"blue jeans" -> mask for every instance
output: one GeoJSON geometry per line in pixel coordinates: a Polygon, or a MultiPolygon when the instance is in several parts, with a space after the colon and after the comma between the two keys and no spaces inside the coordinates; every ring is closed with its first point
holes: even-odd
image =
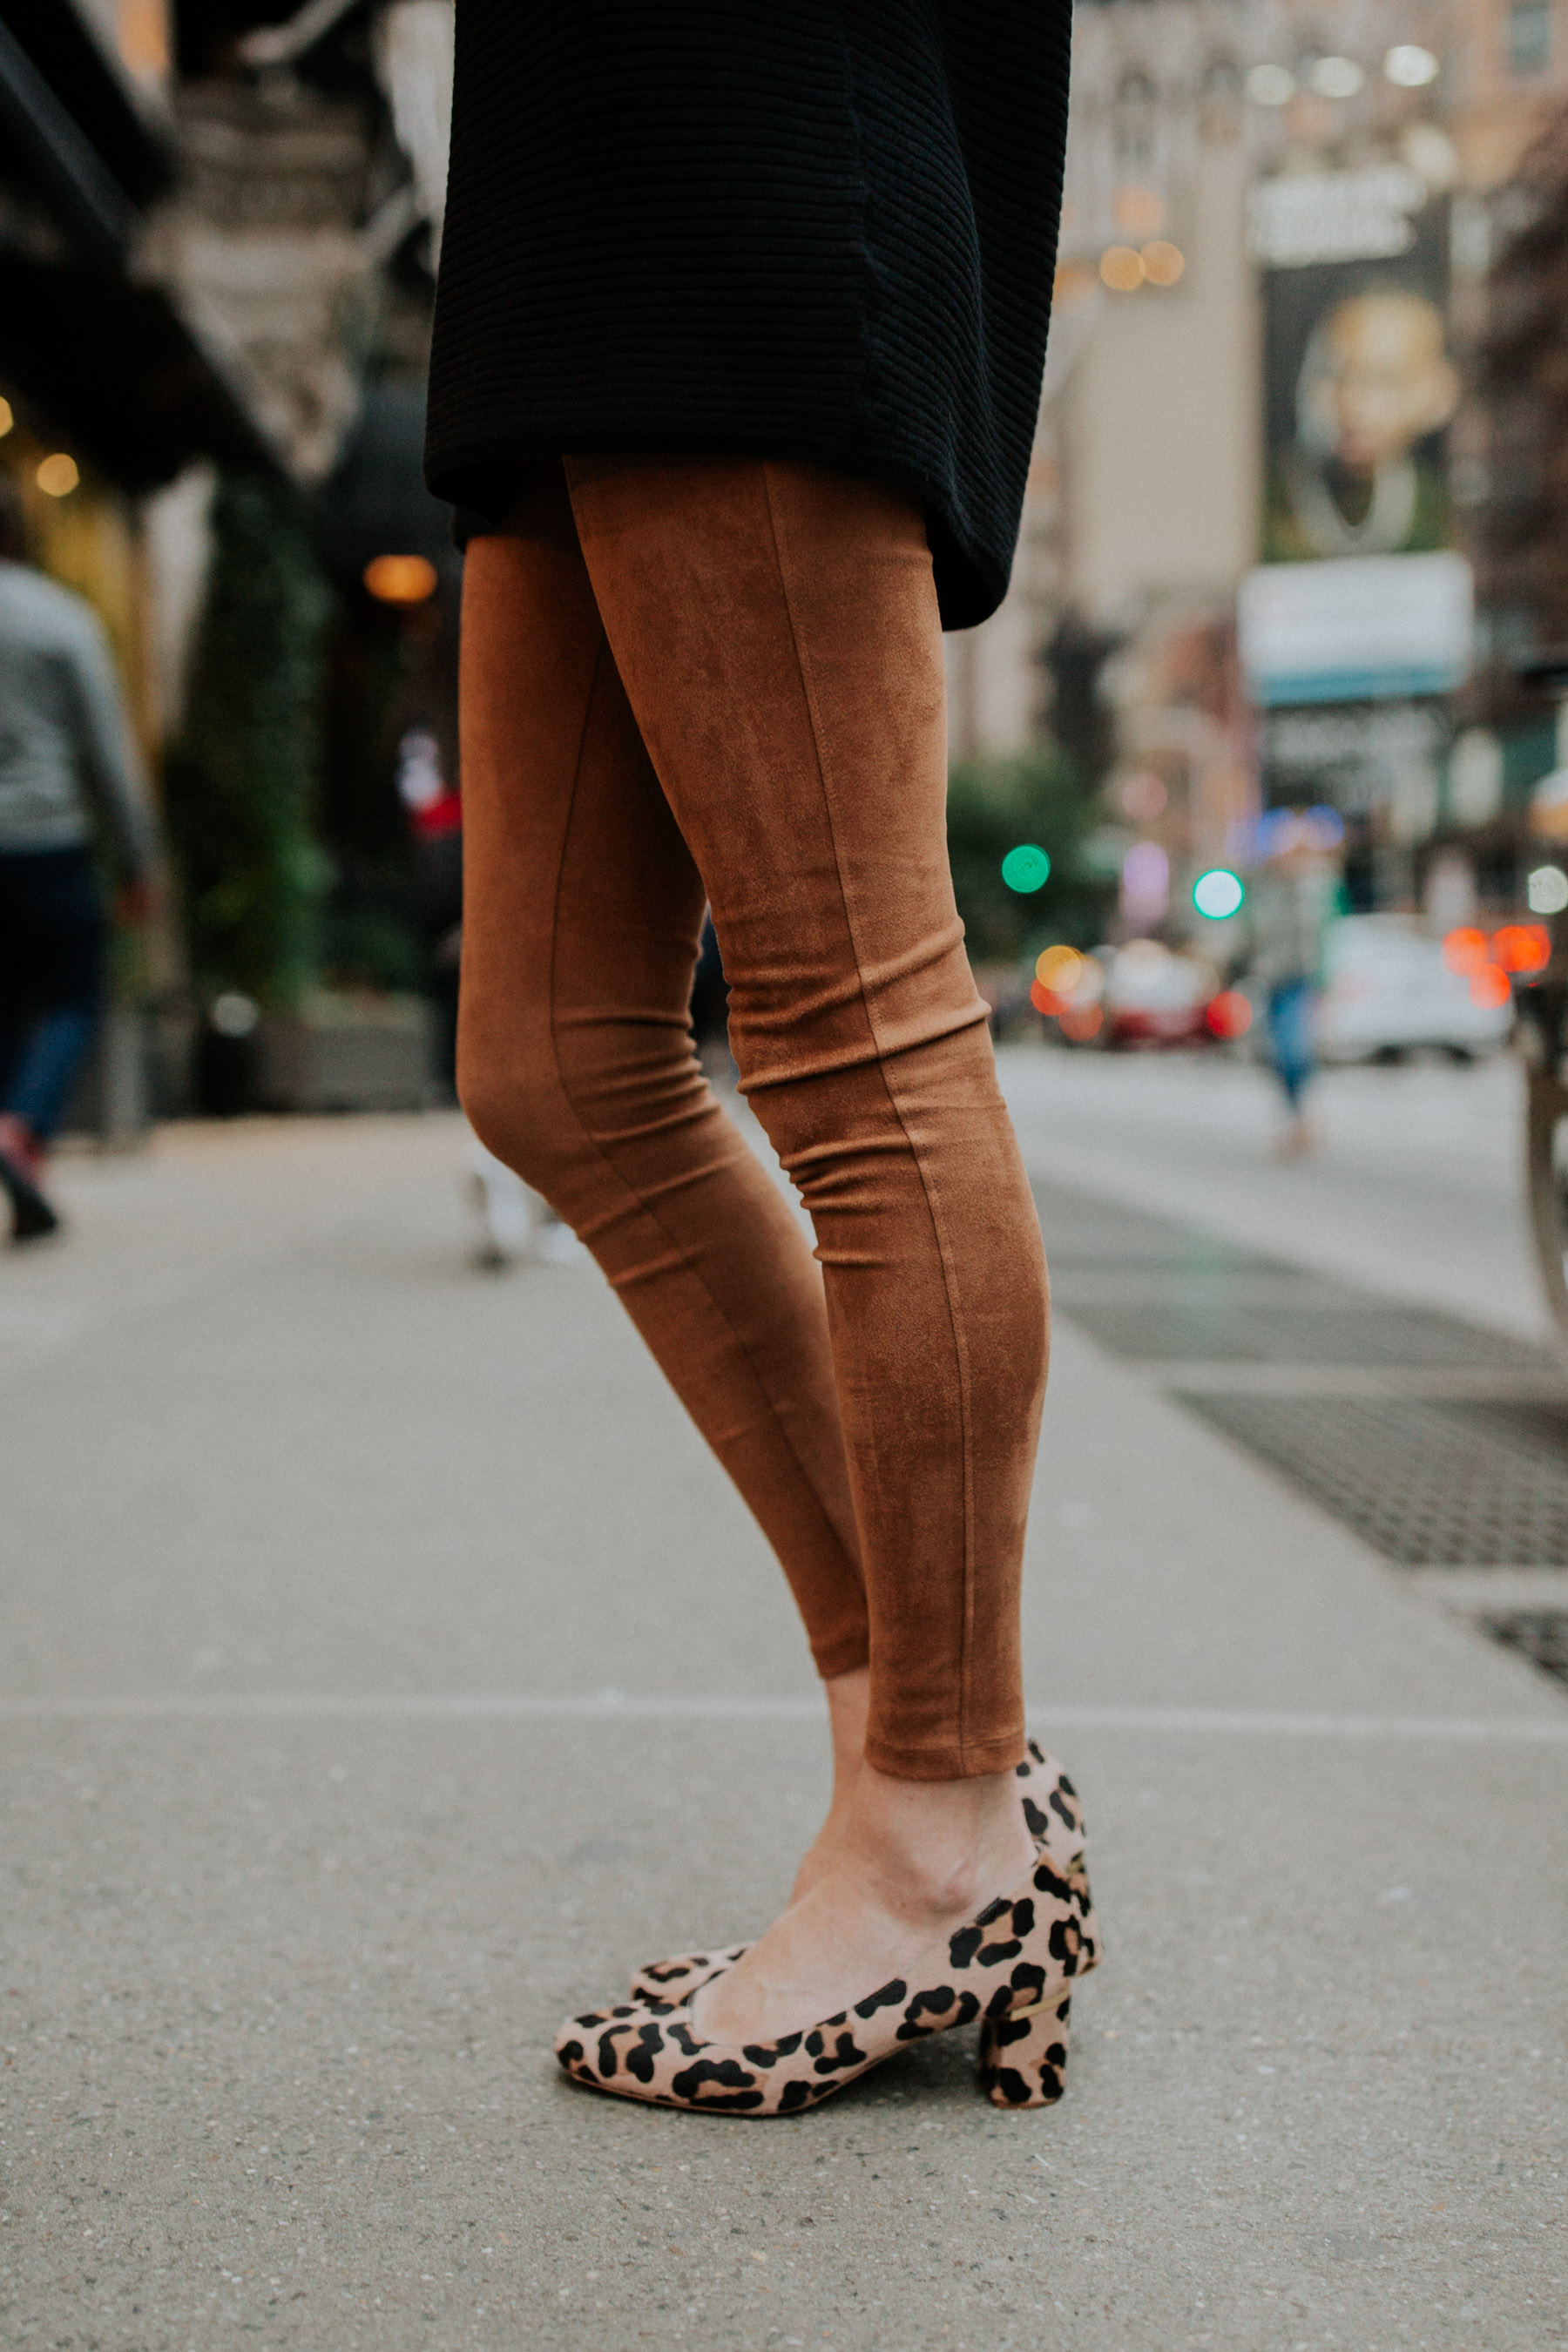
{"type": "Polygon", "coordinates": [[[49,851],[0,852],[0,1108],[20,1118],[37,1139],[47,1140],[59,1126],[75,1079],[94,1041],[102,1009],[106,925],[97,877],[86,849],[74,847],[49,851]]]}
{"type": "Polygon", "coordinates": [[[1302,1094],[1315,1069],[1311,1035],[1311,1017],[1316,991],[1309,980],[1296,980],[1276,986],[1268,995],[1268,1022],[1271,1058],[1292,1113],[1299,1112],[1302,1094]]]}

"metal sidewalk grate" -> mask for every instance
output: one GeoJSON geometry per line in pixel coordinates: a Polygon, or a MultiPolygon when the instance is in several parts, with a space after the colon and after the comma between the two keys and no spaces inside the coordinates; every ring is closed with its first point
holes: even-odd
{"type": "Polygon", "coordinates": [[[1331,1277],[1237,1246],[1183,1223],[1037,1180],[1034,1189],[1058,1307],[1110,1352],[1132,1360],[1328,1365],[1373,1369],[1510,1370],[1560,1381],[1563,1367],[1539,1347],[1430,1308],[1373,1297],[1331,1277]]]}
{"type": "MultiPolygon", "coordinates": [[[[1167,1392],[1214,1428],[1243,1446],[1392,1560],[1410,1569],[1568,1569],[1568,1402],[1563,1361],[1540,1347],[1423,1307],[1378,1298],[1342,1282],[1230,1244],[1183,1223],[1039,1181],[1034,1186],[1058,1308],[1110,1352],[1147,1367],[1191,1367],[1167,1392]],[[1497,1394],[1519,1375],[1545,1396],[1497,1394]],[[1210,1389],[1205,1366],[1237,1367],[1210,1389]]],[[[1476,1626],[1568,1685],[1568,1608],[1499,1605],[1490,1601],[1470,1616],[1476,1626]]]]}
{"type": "Polygon", "coordinates": [[[1486,1403],[1441,1404],[1398,1397],[1272,1397],[1178,1391],[1179,1401],[1217,1429],[1243,1444],[1391,1559],[1408,1566],[1568,1566],[1568,1443],[1549,1448],[1533,1408],[1486,1403]]]}
{"type": "Polygon", "coordinates": [[[1194,1281],[1180,1299],[1154,1293],[1146,1301],[1072,1297],[1070,1279],[1060,1293],[1063,1310],[1113,1354],[1148,1361],[1333,1364],[1367,1368],[1516,1370],[1550,1375],[1558,1370],[1542,1352],[1506,1335],[1480,1330],[1434,1310],[1370,1300],[1347,1291],[1331,1303],[1264,1302],[1194,1281]]]}
{"type": "Polygon", "coordinates": [[[1528,1610],[1483,1615],[1476,1621],[1497,1641],[1521,1653],[1546,1672],[1568,1685],[1568,1610],[1528,1610]]]}
{"type": "Polygon", "coordinates": [[[1479,1399],[1447,1404],[1440,1408],[1460,1427],[1489,1435],[1568,1475],[1568,1396],[1556,1401],[1522,1400],[1491,1401],[1479,1399]]]}
{"type": "Polygon", "coordinates": [[[1032,1188],[1052,1271],[1069,1267],[1154,1268],[1183,1272],[1222,1269],[1296,1276],[1298,1268],[1241,1248],[1203,1230],[1036,1179],[1032,1188]]]}

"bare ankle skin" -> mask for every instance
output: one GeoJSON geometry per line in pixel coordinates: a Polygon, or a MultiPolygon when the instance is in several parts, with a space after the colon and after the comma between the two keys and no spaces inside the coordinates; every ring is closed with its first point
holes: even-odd
{"type": "Polygon", "coordinates": [[[821,1830],[799,1865],[789,1898],[791,1905],[801,1899],[825,1869],[846,1822],[863,1765],[863,1752],[869,1696],[869,1668],[861,1667],[824,1682],[828,1709],[833,1763],[833,1787],[829,1810],[821,1830]]]}
{"type": "Polygon", "coordinates": [[[818,1854],[813,1882],[735,1967],[699,1993],[694,2021],[700,2034],[726,2042],[776,2039],[835,2014],[912,1964],[931,1945],[1025,1876],[1034,1854],[1011,1773],[942,1783],[897,1780],[862,1762],[851,1790],[846,1794],[830,1843],[818,1854]]]}

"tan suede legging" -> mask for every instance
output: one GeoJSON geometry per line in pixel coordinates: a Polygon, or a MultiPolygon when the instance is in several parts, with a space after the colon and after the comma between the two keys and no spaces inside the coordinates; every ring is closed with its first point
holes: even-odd
{"type": "Polygon", "coordinates": [[[541,470],[504,531],[469,543],[464,594],[462,676],[466,882],[459,1059],[461,1097],[482,1140],[544,1194],[591,1250],[781,1558],[825,1677],[870,1663],[869,1759],[890,1775],[927,1780],[1004,1771],[1022,1755],[1019,1565],[1046,1370],[1047,1301],[1040,1235],[963,943],[946,860],[943,668],[931,564],[918,509],[892,489],[798,463],[592,456],[541,470]],[[821,1273],[785,1200],[711,1093],[696,1058],[687,1015],[705,899],[721,942],[740,1082],[812,1216],[821,1273]]]}

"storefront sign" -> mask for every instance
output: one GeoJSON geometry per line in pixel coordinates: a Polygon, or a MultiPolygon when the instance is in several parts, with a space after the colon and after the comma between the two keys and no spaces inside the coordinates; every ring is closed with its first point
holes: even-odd
{"type": "Polygon", "coordinates": [[[1439,694],[1462,684],[1470,666],[1473,634],[1473,593],[1469,566],[1452,552],[1260,565],[1244,580],[1238,600],[1239,650],[1247,692],[1262,706],[1345,702],[1439,694]]]}

